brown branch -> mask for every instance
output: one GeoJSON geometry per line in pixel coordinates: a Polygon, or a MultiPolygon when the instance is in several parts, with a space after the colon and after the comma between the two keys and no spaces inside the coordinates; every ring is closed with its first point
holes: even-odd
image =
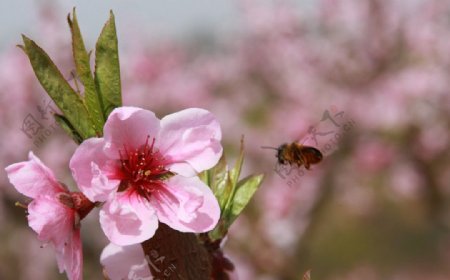
{"type": "Polygon", "coordinates": [[[199,235],[199,238],[208,253],[212,268],[211,275],[211,280],[229,280],[231,275],[235,269],[234,264],[225,256],[221,247],[221,243],[223,242],[223,239],[219,239],[214,241],[211,240],[207,233],[203,233],[199,235]]]}
{"type": "Polygon", "coordinates": [[[209,280],[211,272],[211,262],[207,251],[199,241],[196,235],[192,233],[182,233],[173,229],[162,223],[160,223],[155,235],[150,239],[142,243],[144,252],[154,279],[171,279],[194,280],[209,280]]]}

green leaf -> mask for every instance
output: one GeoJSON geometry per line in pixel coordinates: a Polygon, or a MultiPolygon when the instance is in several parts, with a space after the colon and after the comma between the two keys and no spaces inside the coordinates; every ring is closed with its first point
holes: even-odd
{"type": "Polygon", "coordinates": [[[223,211],[233,191],[233,187],[229,178],[225,156],[223,154],[218,164],[214,168],[209,171],[209,176],[210,186],[214,194],[218,199],[219,204],[222,212],[223,211]]]}
{"type": "Polygon", "coordinates": [[[83,139],[71,125],[69,121],[63,116],[58,114],[54,114],[54,116],[55,120],[66,133],[78,144],[82,144],[80,143],[84,140],[83,139]]]}
{"type": "Polygon", "coordinates": [[[228,229],[241,213],[245,207],[246,207],[260,185],[261,185],[264,175],[260,174],[261,175],[255,175],[249,176],[242,180],[236,185],[231,185],[231,189],[236,190],[233,197],[232,196],[231,201],[223,210],[222,208],[221,217],[217,225],[213,230],[208,233],[209,238],[214,241],[215,240],[222,239],[228,233],[228,229]]]}
{"type": "Polygon", "coordinates": [[[84,139],[95,136],[95,131],[87,109],[81,97],[73,90],[51,59],[35,42],[23,35],[24,46],[22,48],[28,56],[36,76],[43,87],[59,108],[75,131],[84,139]]]}
{"type": "Polygon", "coordinates": [[[71,20],[69,13],[67,20],[69,24],[72,36],[72,40],[73,56],[76,68],[76,71],[84,87],[84,97],[85,103],[95,127],[97,136],[102,136],[103,126],[105,122],[105,118],[103,114],[103,109],[102,102],[96,88],[94,80],[90,68],[90,61],[88,52],[86,50],[77,20],[75,8],[73,10],[73,16],[71,20]]]}
{"type": "Polygon", "coordinates": [[[208,232],[208,237],[213,241],[217,240],[222,239],[225,237],[228,232],[228,228],[224,220],[221,218],[216,226],[213,230],[208,232]]]}
{"type": "Polygon", "coordinates": [[[231,204],[236,192],[237,188],[236,188],[241,171],[244,159],[244,138],[242,135],[240,146],[240,152],[235,164],[233,168],[228,172],[228,175],[227,190],[231,188],[230,193],[227,197],[227,201],[225,203],[224,210],[224,214],[228,215],[231,208],[231,204]]]}
{"type": "Polygon", "coordinates": [[[202,181],[209,186],[218,200],[222,212],[229,198],[232,192],[232,186],[229,181],[228,168],[226,162],[225,155],[223,154],[220,159],[218,163],[212,168],[206,171],[200,172],[199,176],[202,181]]]}
{"type": "Polygon", "coordinates": [[[209,170],[208,174],[209,176],[208,178],[209,184],[214,194],[220,194],[220,193],[223,189],[224,181],[226,181],[227,176],[228,176],[226,159],[224,153],[215,167],[209,170]]]}
{"type": "Polygon", "coordinates": [[[241,213],[261,184],[264,176],[262,174],[249,176],[242,180],[238,181],[242,168],[244,157],[244,140],[242,137],[241,142],[240,154],[234,166],[229,172],[224,155],[216,166],[201,175],[204,181],[208,183],[216,197],[219,203],[221,210],[221,216],[219,221],[215,228],[207,234],[211,240],[217,240],[222,238],[227,234],[228,230],[231,225],[241,213]]]}
{"type": "Polygon", "coordinates": [[[230,207],[230,202],[232,198],[235,188],[236,185],[232,184],[231,180],[230,179],[229,174],[225,174],[225,176],[221,182],[221,184],[217,193],[216,197],[218,197],[218,201],[221,209],[222,216],[227,212],[230,207]]]}
{"type": "Polygon", "coordinates": [[[237,160],[233,169],[231,170],[230,171],[230,178],[233,184],[237,184],[241,171],[244,159],[244,138],[242,135],[241,139],[240,148],[240,152],[237,160]]]}
{"type": "Polygon", "coordinates": [[[121,106],[121,90],[120,71],[118,51],[118,46],[114,16],[111,10],[109,19],[105,25],[99,37],[96,45],[95,70],[95,82],[101,97],[104,117],[106,119],[110,112],[115,108],[121,106]]]}
{"type": "Polygon", "coordinates": [[[247,205],[254,194],[261,184],[265,175],[261,174],[259,175],[252,175],[245,178],[240,181],[239,182],[236,188],[236,192],[234,196],[229,214],[227,221],[228,225],[231,225],[247,205]]]}
{"type": "Polygon", "coordinates": [[[199,179],[205,183],[205,184],[211,188],[210,184],[209,175],[209,170],[207,170],[200,172],[198,175],[199,179]]]}

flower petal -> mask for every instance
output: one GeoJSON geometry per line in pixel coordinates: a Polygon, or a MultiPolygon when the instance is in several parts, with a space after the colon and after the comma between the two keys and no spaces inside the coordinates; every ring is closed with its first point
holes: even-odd
{"type": "Polygon", "coordinates": [[[43,242],[48,242],[52,243],[57,247],[63,246],[74,227],[74,211],[58,201],[56,197],[44,195],[46,196],[40,196],[32,201],[28,206],[28,221],[29,225],[38,235],[38,239],[43,242]]]}
{"type": "Polygon", "coordinates": [[[133,279],[152,280],[151,273],[142,248],[140,244],[125,246],[120,246],[110,243],[103,249],[100,260],[105,270],[107,275],[112,280],[133,279]]]}
{"type": "Polygon", "coordinates": [[[153,193],[150,200],[157,212],[158,219],[162,222],[173,228],[182,232],[194,232],[198,233],[212,230],[216,225],[220,216],[220,207],[214,195],[208,186],[207,186],[197,177],[192,177],[188,178],[176,175],[165,182],[165,188],[157,192],[153,193]]]}
{"type": "Polygon", "coordinates": [[[56,252],[57,261],[60,273],[61,273],[65,270],[69,280],[82,280],[83,270],[82,243],[81,240],[80,231],[81,230],[77,229],[72,231],[66,242],[63,246],[55,248],[56,252]]]}
{"type": "Polygon", "coordinates": [[[140,243],[152,237],[154,234],[158,226],[158,220],[154,209],[146,199],[140,197],[135,194],[125,193],[117,193],[114,197],[110,197],[100,211],[100,221],[103,231],[112,243],[123,246],[140,243]]]}
{"type": "Polygon", "coordinates": [[[70,169],[72,170],[72,174],[79,188],[88,199],[94,202],[97,201],[105,202],[107,198],[111,193],[115,192],[120,182],[119,179],[114,178],[116,172],[118,162],[106,156],[103,150],[105,141],[101,138],[90,138],[82,143],[76,150],[70,161],[70,169]]]}
{"type": "Polygon", "coordinates": [[[105,151],[111,158],[119,159],[120,157],[119,151],[126,147],[127,149],[134,150],[139,148],[146,143],[147,137],[151,137],[150,142],[152,138],[157,136],[160,128],[160,121],[153,112],[135,107],[121,107],[113,110],[109,116],[104,127],[104,137],[106,144],[105,151]]]}
{"type": "Polygon", "coordinates": [[[59,192],[65,191],[55,177],[52,171],[46,166],[30,151],[29,154],[29,159],[30,160],[13,164],[5,168],[10,181],[19,192],[29,197],[34,198],[40,195],[54,195],[59,192]]]}
{"type": "Polygon", "coordinates": [[[161,130],[157,140],[157,146],[162,154],[171,162],[170,170],[185,176],[191,176],[196,173],[213,167],[218,161],[222,155],[221,136],[221,131],[219,123],[213,114],[206,110],[197,108],[190,108],[164,117],[161,121],[161,130]],[[192,167],[186,166],[186,162],[192,167]]]}

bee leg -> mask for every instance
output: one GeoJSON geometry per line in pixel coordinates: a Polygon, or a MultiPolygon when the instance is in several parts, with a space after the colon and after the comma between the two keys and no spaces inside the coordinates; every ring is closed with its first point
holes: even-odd
{"type": "Polygon", "coordinates": [[[305,164],[305,167],[308,171],[310,169],[310,165],[307,161],[305,164]]]}

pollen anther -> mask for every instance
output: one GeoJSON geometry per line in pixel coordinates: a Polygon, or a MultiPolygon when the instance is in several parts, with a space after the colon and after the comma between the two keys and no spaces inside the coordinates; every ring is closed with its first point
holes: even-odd
{"type": "Polygon", "coordinates": [[[119,152],[120,156],[122,177],[122,186],[121,191],[129,190],[137,193],[146,198],[150,197],[152,192],[156,191],[162,184],[163,186],[164,175],[169,172],[165,167],[165,158],[157,151],[153,147],[155,139],[149,143],[149,137],[147,137],[145,144],[136,150],[132,151],[126,146],[119,152]]]}

